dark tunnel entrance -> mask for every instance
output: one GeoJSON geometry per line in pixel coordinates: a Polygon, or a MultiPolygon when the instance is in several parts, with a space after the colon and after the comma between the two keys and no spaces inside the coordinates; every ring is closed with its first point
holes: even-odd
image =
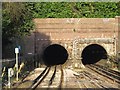
{"type": "Polygon", "coordinates": [[[58,44],[54,44],[49,46],[44,50],[43,58],[45,65],[50,66],[64,64],[66,61],[68,57],[68,53],[66,49],[62,46],[58,44]]]}
{"type": "Polygon", "coordinates": [[[89,64],[93,64],[101,60],[102,59],[107,59],[107,53],[105,49],[101,46],[97,44],[92,44],[84,48],[84,50],[82,52],[82,62],[84,65],[89,64]]]}

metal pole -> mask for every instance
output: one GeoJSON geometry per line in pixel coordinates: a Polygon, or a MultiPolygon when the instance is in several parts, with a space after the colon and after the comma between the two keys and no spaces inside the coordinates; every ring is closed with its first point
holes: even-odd
{"type": "Polygon", "coordinates": [[[18,53],[16,53],[16,81],[18,81],[18,53]]]}
{"type": "Polygon", "coordinates": [[[37,43],[36,45],[36,37],[37,31],[35,31],[34,34],[34,68],[36,68],[36,51],[37,53],[36,47],[37,43]]]}

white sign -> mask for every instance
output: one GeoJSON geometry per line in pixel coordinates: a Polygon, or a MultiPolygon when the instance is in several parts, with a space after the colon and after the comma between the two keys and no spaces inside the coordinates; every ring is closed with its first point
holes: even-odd
{"type": "Polygon", "coordinates": [[[19,48],[15,48],[15,53],[19,53],[19,48]]]}
{"type": "Polygon", "coordinates": [[[9,68],[8,71],[8,76],[11,77],[14,75],[14,72],[12,68],[9,68]]]}

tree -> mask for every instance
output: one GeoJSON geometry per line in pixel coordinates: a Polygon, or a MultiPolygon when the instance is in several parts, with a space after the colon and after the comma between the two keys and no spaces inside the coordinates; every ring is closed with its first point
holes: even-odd
{"type": "Polygon", "coordinates": [[[3,15],[2,22],[2,46],[3,50],[1,51],[4,51],[4,49],[8,44],[12,43],[12,39],[21,37],[22,36],[28,34],[31,29],[32,31],[34,24],[33,26],[32,18],[33,18],[31,13],[26,6],[27,3],[13,2],[6,2],[2,3],[2,17],[3,15]]]}

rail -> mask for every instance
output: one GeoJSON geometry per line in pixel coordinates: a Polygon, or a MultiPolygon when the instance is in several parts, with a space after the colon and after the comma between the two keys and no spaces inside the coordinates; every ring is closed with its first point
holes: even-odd
{"type": "Polygon", "coordinates": [[[108,69],[102,68],[101,66],[97,65],[88,65],[87,67],[96,72],[104,76],[105,77],[106,77],[118,83],[120,83],[120,73],[119,72],[108,69]],[[113,74],[113,72],[114,72],[114,73],[113,74]],[[118,74],[115,74],[116,73],[118,74]]]}

